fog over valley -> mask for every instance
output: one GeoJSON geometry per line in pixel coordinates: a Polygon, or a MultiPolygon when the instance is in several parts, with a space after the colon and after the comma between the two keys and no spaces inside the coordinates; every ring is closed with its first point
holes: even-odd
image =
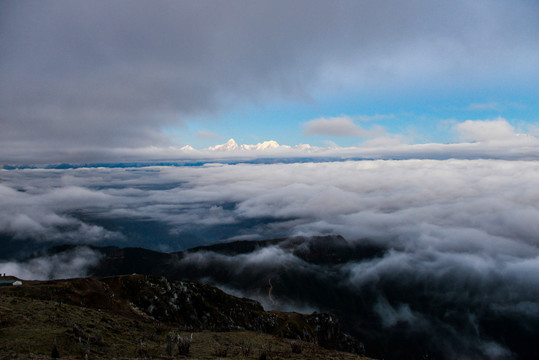
{"type": "Polygon", "coordinates": [[[426,249],[464,253],[483,253],[496,258],[507,256],[536,256],[539,194],[535,185],[539,179],[539,165],[533,161],[473,160],[410,160],[399,161],[388,160],[277,164],[212,164],[196,167],[90,168],[58,170],[39,169],[2,170],[0,187],[3,215],[0,221],[0,231],[14,241],[104,244],[127,246],[141,245],[165,251],[175,251],[198,245],[237,239],[262,239],[301,235],[340,234],[350,241],[366,238],[391,244],[394,248],[411,250],[426,249]]]}
{"type": "Polygon", "coordinates": [[[406,339],[428,331],[441,339],[438,348],[452,348],[456,357],[469,352],[472,358],[479,356],[507,358],[516,350],[494,336],[484,311],[512,319],[527,319],[522,326],[531,326],[539,320],[539,245],[537,236],[539,212],[539,164],[533,161],[479,160],[421,160],[412,159],[278,164],[211,164],[195,167],[177,167],[42,169],[2,170],[1,177],[2,239],[6,245],[0,271],[25,278],[43,279],[86,275],[105,256],[94,248],[75,248],[66,252],[39,256],[24,260],[30,251],[58,244],[115,245],[121,247],[137,246],[167,252],[177,251],[200,245],[234,241],[338,234],[345,238],[323,238],[328,249],[344,247],[373,247],[380,250],[373,255],[346,258],[325,264],[301,257],[301,244],[286,245],[270,244],[239,253],[200,251],[185,254],[175,266],[194,276],[190,269],[197,268],[199,276],[231,292],[256,298],[270,308],[346,311],[346,301],[363,301],[364,310],[351,310],[357,322],[348,325],[359,334],[366,335],[360,324],[368,324],[369,331],[391,332],[403,326],[406,339]],[[327,291],[348,294],[334,298],[335,303],[311,294],[313,284],[327,287],[327,291]],[[292,272],[298,287],[309,289],[295,295],[290,290],[292,272]],[[421,305],[425,300],[446,311],[445,318],[427,305],[421,305]],[[268,297],[268,281],[273,281],[276,289],[272,297],[268,297]],[[216,269],[235,276],[223,277],[215,273],[216,269]]]}

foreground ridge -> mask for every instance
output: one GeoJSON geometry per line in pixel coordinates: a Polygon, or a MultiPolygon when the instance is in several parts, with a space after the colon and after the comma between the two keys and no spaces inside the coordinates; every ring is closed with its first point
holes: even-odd
{"type": "MultiPolygon", "coordinates": [[[[363,351],[362,344],[340,330],[338,323],[330,314],[313,314],[309,315],[272,311],[265,311],[259,303],[250,299],[234,297],[214,287],[197,282],[179,281],[170,281],[163,277],[140,275],[127,275],[102,278],[83,278],[47,281],[25,281],[23,286],[0,288],[2,322],[0,332],[7,341],[0,347],[0,359],[17,357],[22,358],[27,354],[49,355],[54,346],[60,353],[70,356],[84,355],[87,350],[97,358],[163,356],[167,354],[166,341],[171,332],[185,336],[194,333],[191,353],[202,358],[214,358],[218,349],[230,348],[231,354],[233,349],[250,346],[252,354],[243,358],[259,358],[263,351],[291,352],[296,358],[331,358],[338,353],[323,348],[359,353],[363,351]]],[[[338,358],[358,358],[353,354],[339,353],[338,358]]]]}

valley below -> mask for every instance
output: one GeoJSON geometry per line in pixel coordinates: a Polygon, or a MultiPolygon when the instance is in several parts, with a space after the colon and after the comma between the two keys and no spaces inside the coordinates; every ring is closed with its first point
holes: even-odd
{"type": "MultiPolygon", "coordinates": [[[[199,247],[179,252],[167,253],[140,248],[132,248],[62,245],[37,253],[18,264],[20,268],[47,265],[49,269],[63,269],[65,259],[71,259],[71,264],[84,264],[87,278],[30,282],[19,288],[1,289],[5,297],[3,308],[6,314],[20,311],[10,305],[12,299],[46,302],[39,306],[56,307],[51,316],[62,313],[61,306],[77,306],[78,311],[100,311],[162,328],[159,336],[148,330],[132,330],[127,324],[122,334],[140,331],[138,345],[130,343],[130,350],[106,350],[118,357],[124,351],[131,354],[146,341],[155,357],[169,331],[194,334],[194,340],[215,332],[217,337],[246,331],[257,339],[261,336],[273,336],[281,351],[290,350],[290,340],[316,345],[316,351],[341,351],[382,359],[536,359],[539,355],[534,344],[539,326],[539,319],[533,310],[534,288],[516,282],[512,283],[498,271],[486,274],[470,267],[464,277],[458,268],[431,255],[407,253],[406,249],[390,248],[369,239],[349,241],[338,235],[313,237],[297,237],[255,241],[236,241],[199,247]]],[[[77,351],[65,338],[78,321],[74,320],[55,330],[71,355],[77,351]]],[[[14,339],[19,336],[8,320],[2,323],[2,332],[14,339]]],[[[40,351],[51,346],[50,332],[41,330],[47,337],[40,351]]],[[[235,342],[223,340],[232,349],[235,342]]],[[[2,351],[11,352],[8,344],[2,351]]],[[[315,358],[312,352],[307,358],[315,358]]]]}

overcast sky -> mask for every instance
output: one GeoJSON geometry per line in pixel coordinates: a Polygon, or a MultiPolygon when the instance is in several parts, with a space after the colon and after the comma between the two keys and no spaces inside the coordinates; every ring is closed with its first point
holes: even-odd
{"type": "Polygon", "coordinates": [[[306,143],[321,146],[353,146],[381,138],[416,143],[465,141],[449,131],[448,122],[458,123],[468,120],[492,120],[502,117],[519,133],[538,134],[539,62],[539,3],[532,1],[418,1],[409,2],[395,1],[258,1],[151,2],[139,1],[3,1],[0,5],[0,150],[2,161],[44,161],[48,156],[55,161],[74,158],[80,161],[106,158],[103,154],[140,149],[162,149],[189,144],[201,149],[234,138],[240,143],[255,143],[272,139],[287,145],[306,143]]]}

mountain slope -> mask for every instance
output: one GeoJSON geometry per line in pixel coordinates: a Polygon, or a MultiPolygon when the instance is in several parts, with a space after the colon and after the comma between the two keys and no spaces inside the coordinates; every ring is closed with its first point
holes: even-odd
{"type": "MultiPolygon", "coordinates": [[[[199,332],[205,330],[216,332],[243,331],[251,331],[268,334],[281,338],[296,339],[326,347],[358,352],[362,345],[341,331],[336,320],[327,314],[302,315],[297,313],[267,312],[256,301],[234,297],[216,288],[196,282],[170,281],[163,277],[139,275],[126,276],[101,278],[85,278],[49,281],[29,281],[18,287],[4,287],[0,289],[0,297],[6,306],[0,308],[4,312],[3,319],[21,302],[29,304],[28,300],[46,302],[40,306],[49,307],[48,319],[62,317],[61,324],[66,328],[64,332],[57,330],[57,335],[63,339],[65,347],[72,349],[77,347],[77,341],[69,341],[66,337],[89,339],[94,348],[103,350],[107,348],[103,334],[98,335],[94,326],[83,326],[64,312],[81,313],[82,309],[73,309],[72,306],[95,310],[109,314],[102,321],[109,323],[108,317],[113,316],[122,318],[118,322],[134,321],[136,326],[141,323],[183,331],[199,332]]],[[[13,327],[15,320],[3,320],[0,331],[8,336],[12,336],[14,332],[13,327]]],[[[111,332],[128,331],[124,323],[122,330],[110,328],[111,332]]],[[[0,347],[0,352],[8,349],[0,347]]]]}
{"type": "Polygon", "coordinates": [[[142,249],[94,248],[101,256],[100,260],[89,272],[102,276],[137,272],[166,276],[171,279],[201,280],[219,287],[231,293],[255,299],[268,309],[293,310],[308,313],[315,311],[333,313],[340,322],[344,330],[365,344],[366,354],[372,357],[390,359],[414,359],[425,357],[440,359],[538,359],[539,355],[535,340],[539,334],[539,315],[534,309],[536,288],[507,294],[505,287],[496,293],[497,274],[483,274],[471,271],[465,274],[455,274],[455,269],[447,268],[442,274],[407,271],[414,263],[403,262],[400,272],[379,271],[393,259],[405,258],[406,249],[384,248],[367,239],[350,242],[339,236],[303,237],[257,241],[240,241],[197,248],[172,254],[165,254],[142,249]]]}

